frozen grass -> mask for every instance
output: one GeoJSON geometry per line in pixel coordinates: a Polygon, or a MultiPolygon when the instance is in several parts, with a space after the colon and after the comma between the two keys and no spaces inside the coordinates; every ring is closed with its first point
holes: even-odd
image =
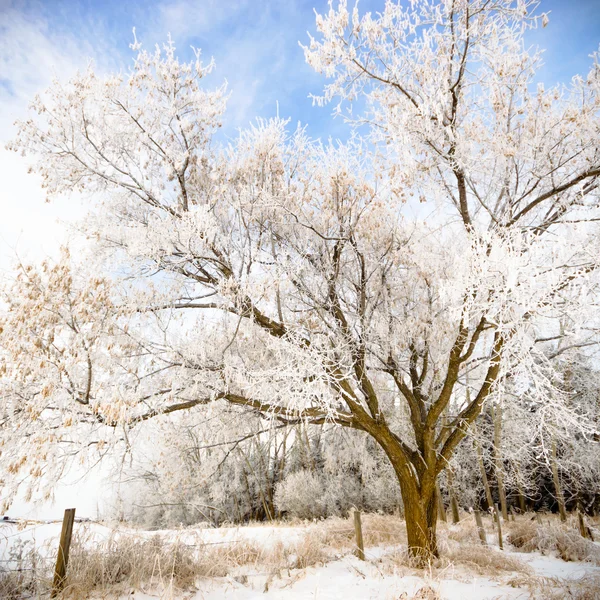
{"type": "MultiPolygon", "coordinates": [[[[502,581],[508,576],[518,575],[524,577],[531,575],[533,571],[528,565],[513,554],[502,552],[493,547],[484,547],[478,541],[456,541],[448,537],[448,532],[442,530],[439,537],[440,551],[440,557],[430,561],[426,571],[430,577],[439,578],[450,572],[463,578],[469,578],[475,575],[502,581]]],[[[399,548],[383,556],[381,560],[383,569],[388,573],[397,573],[399,567],[405,569],[407,574],[419,575],[424,570],[415,568],[414,562],[408,555],[405,548],[399,548]]],[[[456,529],[450,533],[456,533],[456,529]]]]}
{"type": "MultiPolygon", "coordinates": [[[[139,588],[146,584],[155,582],[166,583],[180,589],[191,587],[204,569],[203,560],[197,560],[191,548],[178,543],[167,543],[158,535],[147,540],[133,539],[123,536],[112,535],[105,543],[89,544],[83,539],[77,537],[72,545],[68,576],[68,584],[64,595],[82,599],[92,590],[112,588],[118,586],[122,588],[139,588]]],[[[218,564],[214,564],[215,575],[221,575],[218,564]]]]}
{"type": "Polygon", "coordinates": [[[530,567],[513,555],[505,553],[489,547],[484,548],[479,544],[455,544],[435,562],[438,568],[446,569],[451,566],[460,566],[469,571],[492,578],[509,573],[520,573],[528,576],[531,572],[530,567]]]}
{"type": "Polygon", "coordinates": [[[591,573],[578,578],[568,579],[553,577],[530,576],[513,578],[509,583],[512,587],[528,589],[531,596],[532,600],[597,600],[600,596],[600,575],[591,573]]]}
{"type": "MultiPolygon", "coordinates": [[[[362,520],[363,539],[365,547],[388,545],[406,545],[407,541],[405,524],[402,518],[390,515],[364,514],[362,520]]],[[[322,522],[325,533],[324,544],[335,550],[349,550],[355,548],[355,532],[353,519],[332,518],[322,522]]]]}
{"type": "Polygon", "coordinates": [[[43,568],[47,562],[36,547],[29,542],[23,543],[21,539],[11,549],[7,556],[0,564],[0,600],[20,600],[24,598],[36,598],[48,595],[51,583],[49,570],[43,568]]]}
{"type": "MultiPolygon", "coordinates": [[[[441,596],[434,589],[427,585],[420,589],[416,594],[411,597],[411,600],[442,600],[441,596]]],[[[408,595],[404,592],[399,598],[399,600],[408,600],[408,595]]]]}
{"type": "MultiPolygon", "coordinates": [[[[219,587],[229,581],[244,588],[265,592],[295,588],[302,579],[318,577],[333,565],[346,565],[346,570],[364,577],[411,579],[421,583],[410,592],[398,592],[400,600],[439,600],[445,598],[437,588],[450,580],[465,583],[492,581],[519,594],[523,592],[536,599],[557,600],[562,597],[583,600],[600,597],[600,570],[596,574],[591,565],[600,565],[600,546],[580,537],[574,518],[565,526],[557,518],[544,516],[540,525],[529,516],[518,517],[516,522],[503,523],[507,551],[502,552],[495,546],[497,538],[489,516],[483,518],[490,547],[482,546],[479,541],[473,517],[467,514],[457,525],[440,523],[438,530],[440,558],[433,560],[426,570],[415,568],[406,553],[405,521],[393,516],[363,515],[362,520],[367,562],[362,564],[350,555],[355,549],[353,520],[340,518],[277,528],[278,535],[273,535],[273,523],[238,529],[221,540],[220,531],[186,530],[151,533],[120,528],[101,535],[93,528],[82,528],[74,537],[64,598],[116,598],[128,596],[132,590],[159,590],[159,598],[193,597],[195,586],[213,585],[219,587]],[[557,558],[537,558],[532,552],[590,565],[579,569],[576,565],[563,572],[557,558]],[[557,578],[557,573],[570,579],[557,578]]],[[[47,568],[31,577],[28,571],[0,573],[0,599],[40,598],[49,591],[51,565],[33,556],[23,555],[20,566],[36,561],[47,568]]]]}
{"type": "Polygon", "coordinates": [[[330,558],[325,554],[322,537],[309,531],[299,542],[289,545],[279,543],[272,547],[264,548],[245,541],[232,544],[189,545],[178,540],[167,540],[159,534],[147,539],[114,533],[108,540],[98,543],[92,543],[84,538],[75,539],[71,549],[68,584],[63,594],[64,598],[84,598],[95,592],[115,593],[147,587],[157,587],[167,590],[183,591],[193,589],[198,579],[230,576],[241,581],[247,580],[248,574],[259,572],[272,575],[284,569],[303,569],[323,563],[330,558]]]}
{"type": "Polygon", "coordinates": [[[40,581],[30,571],[24,572],[18,571],[0,570],[0,597],[3,600],[20,600],[24,598],[37,598],[46,592],[49,588],[49,582],[44,583],[40,581]]]}
{"type": "Polygon", "coordinates": [[[565,561],[575,561],[588,562],[600,567],[600,546],[582,537],[573,519],[569,519],[569,523],[561,524],[557,519],[545,520],[540,524],[523,516],[521,520],[507,524],[507,541],[521,552],[531,552],[538,551],[544,554],[555,554],[565,561]]]}

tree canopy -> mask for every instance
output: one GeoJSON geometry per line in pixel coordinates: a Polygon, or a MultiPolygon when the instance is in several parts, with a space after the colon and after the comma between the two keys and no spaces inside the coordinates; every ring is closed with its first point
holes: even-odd
{"type": "Polygon", "coordinates": [[[34,157],[49,196],[75,191],[89,194],[92,210],[84,226],[97,257],[88,271],[65,256],[56,266],[24,267],[6,291],[0,345],[4,358],[3,395],[4,430],[28,441],[6,450],[10,436],[3,436],[2,462],[18,481],[27,470],[34,476],[63,440],[78,444],[85,426],[121,444],[128,430],[153,417],[224,400],[281,423],[336,424],[368,433],[383,448],[398,477],[407,516],[409,546],[418,557],[435,553],[436,481],[486,403],[510,403],[507,385],[545,405],[555,421],[567,420],[589,436],[596,426],[581,420],[551,356],[595,342],[599,244],[598,177],[600,173],[599,67],[596,58],[588,75],[549,90],[534,82],[541,55],[524,47],[523,34],[546,18],[535,14],[536,2],[524,0],[419,0],[407,4],[387,2],[379,15],[350,13],[344,0],[316,19],[318,34],[304,49],[308,62],[330,80],[318,102],[338,101],[337,110],[356,130],[348,143],[313,141],[302,126],[291,132],[285,119],[259,120],[227,145],[215,139],[227,103],[224,86],[208,92],[203,83],[212,66],[203,66],[198,52],[191,63],[179,63],[172,41],[150,53],[133,43],[136,58],[130,73],[101,77],[91,67],[66,84],[58,81],[32,103],[33,117],[22,123],[10,147],[34,157]]]}

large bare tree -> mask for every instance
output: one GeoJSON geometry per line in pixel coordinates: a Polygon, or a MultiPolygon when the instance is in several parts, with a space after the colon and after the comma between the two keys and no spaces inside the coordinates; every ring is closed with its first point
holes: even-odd
{"type": "MultiPolygon", "coordinates": [[[[316,20],[321,37],[306,48],[308,62],[333,80],[321,100],[364,101],[365,112],[356,119],[371,126],[367,140],[355,135],[348,144],[324,144],[310,140],[302,129],[288,134],[284,120],[260,121],[222,149],[212,140],[224,109],[225,89],[207,92],[200,85],[208,70],[199,61],[180,64],[171,43],[151,54],[140,49],[130,75],[101,78],[90,69],[67,84],[56,83],[32,105],[37,114],[21,124],[12,148],[37,157],[36,166],[50,195],[76,191],[91,192],[94,211],[86,224],[91,238],[131,284],[110,302],[119,307],[119,358],[128,347],[127,368],[99,353],[105,374],[83,397],[69,392],[58,360],[51,412],[89,414],[100,424],[139,426],[152,417],[224,400],[284,423],[336,424],[365,432],[377,441],[395,469],[404,503],[410,552],[423,562],[436,553],[436,480],[487,401],[500,401],[506,374],[522,386],[560,398],[554,371],[539,349],[558,335],[574,346],[585,343],[582,324],[594,316],[587,301],[595,292],[599,240],[592,223],[599,218],[597,180],[600,173],[598,66],[566,88],[531,89],[540,57],[524,49],[523,34],[538,22],[529,14],[535,3],[504,0],[446,0],[439,2],[387,3],[379,16],[349,14],[344,1],[316,20]],[[572,327],[560,332],[555,324],[567,313],[572,327]]],[[[23,279],[11,288],[1,341],[11,385],[36,378],[36,343],[27,362],[19,352],[24,337],[41,335],[21,327],[18,343],[12,325],[29,319],[28,285],[23,279]]],[[[41,393],[20,400],[43,415],[49,401],[41,393]]],[[[9,418],[26,419],[28,411],[14,410],[14,396],[7,402],[9,418]]]]}

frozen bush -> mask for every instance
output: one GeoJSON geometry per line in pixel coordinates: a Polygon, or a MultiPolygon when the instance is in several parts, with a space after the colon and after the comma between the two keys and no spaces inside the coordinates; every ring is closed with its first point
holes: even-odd
{"type": "Polygon", "coordinates": [[[287,476],[284,480],[277,485],[275,495],[275,503],[278,510],[291,516],[304,519],[317,518],[325,516],[324,496],[325,492],[322,478],[310,471],[301,470],[287,476]]]}

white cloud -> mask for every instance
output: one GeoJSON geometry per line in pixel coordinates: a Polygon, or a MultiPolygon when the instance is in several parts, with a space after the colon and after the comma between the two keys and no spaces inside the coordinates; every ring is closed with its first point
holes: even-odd
{"type": "Polygon", "coordinates": [[[91,49],[88,43],[71,37],[53,35],[45,21],[9,8],[3,12],[0,28],[0,148],[0,209],[2,217],[0,221],[0,269],[8,270],[18,254],[21,259],[38,260],[45,256],[55,254],[60,245],[66,241],[67,234],[64,222],[72,221],[83,214],[80,204],[77,200],[66,198],[47,204],[38,178],[28,173],[29,162],[26,158],[3,149],[5,144],[15,133],[14,120],[26,118],[28,104],[34,95],[46,88],[54,76],[69,77],[78,69],[86,66],[91,49]]]}

